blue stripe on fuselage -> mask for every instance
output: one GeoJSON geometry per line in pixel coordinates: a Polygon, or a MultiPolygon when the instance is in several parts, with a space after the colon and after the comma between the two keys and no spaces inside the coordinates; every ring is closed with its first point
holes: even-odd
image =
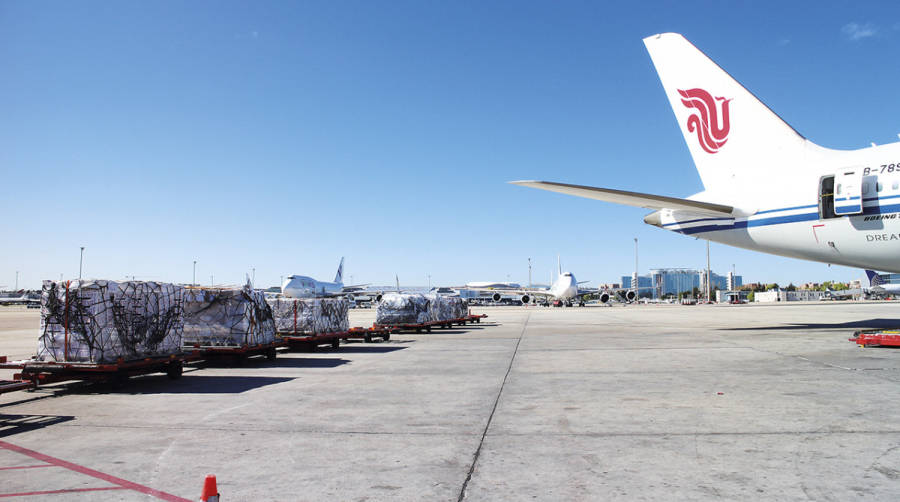
{"type": "MultiPolygon", "coordinates": [[[[674,229],[674,231],[687,235],[707,232],[732,230],[753,227],[766,226],[789,223],[819,220],[818,212],[813,213],[804,213],[800,214],[750,220],[735,221],[732,225],[705,225],[693,227],[685,229],[674,229]]],[[[874,206],[864,207],[863,213],[853,215],[849,217],[900,212],[900,204],[893,204],[882,206],[874,206]]]]}

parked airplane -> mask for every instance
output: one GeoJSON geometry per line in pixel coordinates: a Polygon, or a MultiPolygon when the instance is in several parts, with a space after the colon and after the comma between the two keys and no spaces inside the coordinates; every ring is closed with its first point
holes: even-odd
{"type": "Polygon", "coordinates": [[[558,306],[571,306],[577,302],[580,306],[584,306],[585,302],[592,299],[597,299],[602,303],[607,303],[615,295],[621,292],[629,303],[638,297],[634,290],[605,290],[580,288],[579,285],[587,281],[579,283],[571,272],[563,272],[558,258],[557,277],[548,289],[528,289],[468,287],[467,289],[478,291],[492,291],[491,299],[496,302],[500,301],[504,296],[518,296],[519,300],[524,304],[532,303],[536,301],[553,302],[558,306]]]}
{"type": "Polygon", "coordinates": [[[867,294],[878,295],[880,296],[900,293],[900,284],[886,283],[882,277],[872,270],[865,270],[869,285],[862,290],[867,294]]]}
{"type": "Polygon", "coordinates": [[[706,189],[685,199],[643,193],[543,181],[516,181],[512,183],[561,193],[651,209],[643,221],[657,227],[729,245],[789,257],[900,273],[900,142],[849,151],[826,149],[807,140],[716,64],[679,34],[667,33],[644,38],[645,43],[706,189]]]}
{"type": "Polygon", "coordinates": [[[25,305],[30,306],[35,305],[39,306],[41,301],[39,296],[35,297],[28,294],[24,294],[19,297],[0,297],[0,305],[25,305]]]}
{"type": "Polygon", "coordinates": [[[282,294],[288,297],[296,298],[335,297],[344,297],[362,293],[364,285],[343,286],[343,271],[344,259],[342,256],[334,281],[328,282],[318,281],[310,277],[294,275],[287,277],[282,286],[282,294]]]}

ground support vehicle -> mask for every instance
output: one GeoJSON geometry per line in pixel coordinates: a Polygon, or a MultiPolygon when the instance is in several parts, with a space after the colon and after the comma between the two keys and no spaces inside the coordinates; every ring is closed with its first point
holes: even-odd
{"type": "Polygon", "coordinates": [[[16,385],[16,382],[26,382],[33,388],[43,385],[73,380],[107,382],[117,386],[123,385],[130,377],[155,373],[166,373],[170,379],[177,379],[182,376],[184,363],[195,358],[192,354],[174,354],[169,356],[151,357],[126,361],[121,359],[111,363],[93,363],[83,362],[26,360],[7,362],[5,356],[0,363],[0,369],[18,369],[22,371],[14,375],[14,380],[7,388],[11,390],[21,390],[21,385],[16,385]]]}
{"type": "Polygon", "coordinates": [[[900,347],[900,330],[865,330],[861,331],[856,331],[853,338],[848,340],[862,347],[874,347],[878,346],[893,347],[900,347]]]}

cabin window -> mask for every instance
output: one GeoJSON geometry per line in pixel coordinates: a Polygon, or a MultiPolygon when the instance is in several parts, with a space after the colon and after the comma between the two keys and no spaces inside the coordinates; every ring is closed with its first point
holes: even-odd
{"type": "Polygon", "coordinates": [[[882,192],[883,190],[883,184],[880,182],[876,182],[876,191],[878,192],[882,192]]]}
{"type": "Polygon", "coordinates": [[[892,190],[897,190],[899,187],[900,189],[900,182],[896,181],[894,181],[892,185],[892,190]]]}

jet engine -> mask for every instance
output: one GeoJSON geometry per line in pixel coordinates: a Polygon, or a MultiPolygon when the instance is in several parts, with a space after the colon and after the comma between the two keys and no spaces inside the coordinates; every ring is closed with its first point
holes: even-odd
{"type": "Polygon", "coordinates": [[[637,298],[637,294],[635,290],[630,290],[626,292],[625,297],[627,301],[632,302],[637,298]]]}
{"type": "Polygon", "coordinates": [[[521,296],[520,300],[523,304],[527,304],[531,301],[531,297],[529,295],[525,294],[521,296]]]}
{"type": "Polygon", "coordinates": [[[599,299],[600,302],[605,304],[606,303],[610,300],[610,295],[607,293],[605,292],[600,294],[599,299]]]}
{"type": "Polygon", "coordinates": [[[496,293],[495,291],[491,297],[494,302],[498,302],[500,301],[502,297],[500,293],[496,293]]]}
{"type": "Polygon", "coordinates": [[[379,302],[382,300],[383,296],[381,293],[379,293],[374,296],[374,300],[375,302],[379,302]]]}

